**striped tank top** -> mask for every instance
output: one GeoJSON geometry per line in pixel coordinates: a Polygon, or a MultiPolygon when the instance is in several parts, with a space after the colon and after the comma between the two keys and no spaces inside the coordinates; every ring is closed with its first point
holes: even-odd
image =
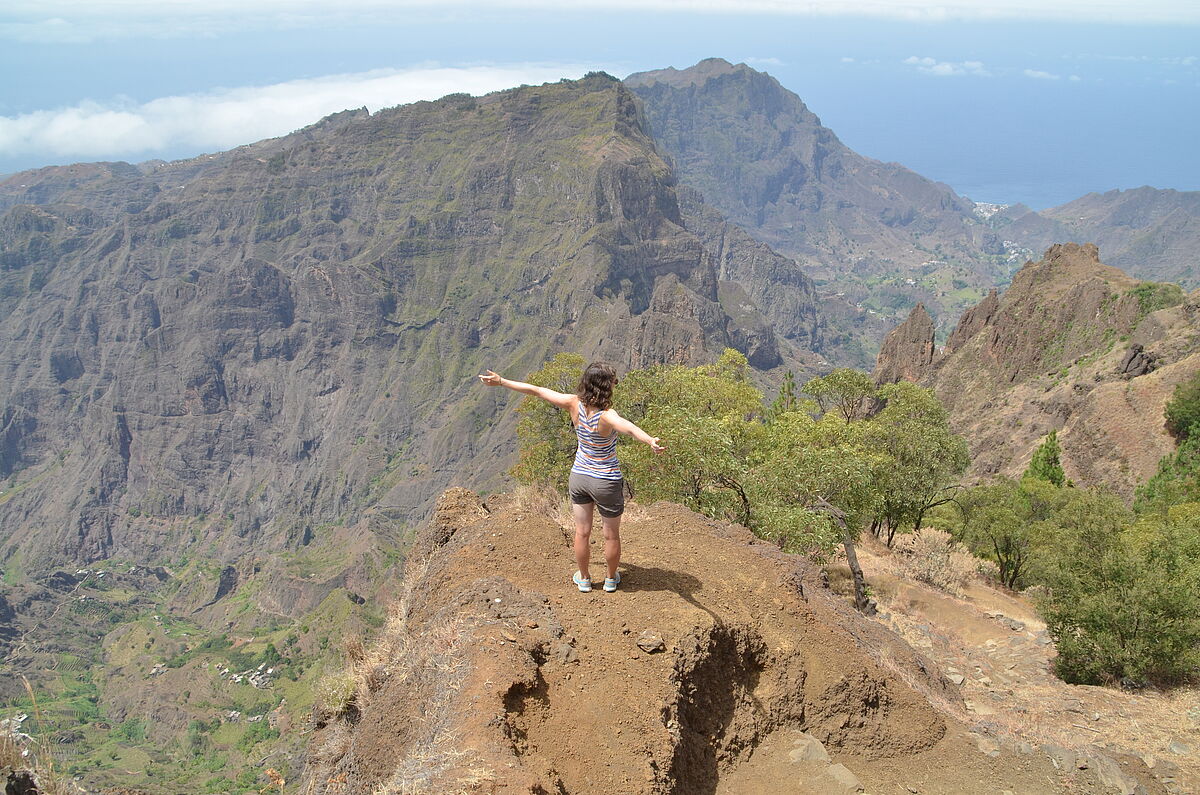
{"type": "Polygon", "coordinates": [[[578,442],[577,452],[571,472],[608,480],[621,480],[622,475],[615,451],[618,433],[613,430],[609,436],[602,436],[597,433],[598,423],[603,411],[597,411],[589,417],[580,401],[575,426],[578,442]]]}

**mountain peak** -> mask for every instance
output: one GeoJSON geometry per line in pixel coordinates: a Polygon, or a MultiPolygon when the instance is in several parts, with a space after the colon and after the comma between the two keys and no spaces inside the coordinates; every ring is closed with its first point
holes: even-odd
{"type": "Polygon", "coordinates": [[[671,67],[632,74],[623,81],[631,87],[648,86],[659,82],[675,88],[698,85],[702,85],[710,79],[721,76],[738,74],[747,75],[757,75],[761,74],[744,63],[735,64],[718,57],[703,59],[691,67],[680,69],[671,67]]]}

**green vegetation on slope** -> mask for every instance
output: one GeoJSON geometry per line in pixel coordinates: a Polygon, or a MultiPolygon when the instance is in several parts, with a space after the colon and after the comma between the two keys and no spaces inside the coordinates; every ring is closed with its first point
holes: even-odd
{"type": "MultiPolygon", "coordinates": [[[[1186,681],[1200,673],[1200,488],[1200,460],[1195,439],[1185,439],[1176,452],[1164,458],[1156,475],[1139,489],[1132,509],[1108,491],[1065,486],[1053,433],[1039,448],[1022,481],[1000,480],[966,490],[934,520],[964,542],[974,552],[997,563],[1002,583],[1010,587],[1040,586],[1039,607],[1057,644],[1056,671],[1066,681],[1095,684],[1149,680],[1164,684],[1186,681]]],[[[1188,398],[1183,390],[1168,406],[1168,413],[1188,398]]]]}

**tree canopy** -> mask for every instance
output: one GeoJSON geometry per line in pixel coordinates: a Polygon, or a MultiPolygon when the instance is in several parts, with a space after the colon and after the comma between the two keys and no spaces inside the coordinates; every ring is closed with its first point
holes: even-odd
{"type": "Polygon", "coordinates": [[[1023,477],[1031,478],[1051,483],[1055,486],[1064,486],[1065,476],[1061,463],[1061,448],[1057,440],[1056,431],[1052,429],[1047,437],[1035,451],[1023,477]]]}

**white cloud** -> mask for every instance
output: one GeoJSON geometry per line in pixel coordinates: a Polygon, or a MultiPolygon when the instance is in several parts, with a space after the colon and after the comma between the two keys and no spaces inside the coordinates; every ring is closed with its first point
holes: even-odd
{"type": "Polygon", "coordinates": [[[982,62],[974,61],[951,62],[941,61],[928,57],[910,56],[903,61],[904,64],[916,67],[918,71],[937,76],[978,76],[987,77],[991,75],[982,62]]]}
{"type": "Polygon", "coordinates": [[[0,156],[45,156],[48,161],[63,157],[102,159],[146,156],[165,151],[214,151],[288,133],[333,112],[365,106],[372,110],[462,92],[478,95],[523,84],[538,84],[583,75],[590,67],[566,64],[519,64],[502,66],[432,67],[335,75],[269,85],[216,90],[208,93],[164,97],[140,104],[124,98],[108,102],[85,101],[70,107],[37,111],[14,116],[0,116],[0,156]]]}
{"type": "Polygon", "coordinates": [[[1184,0],[1054,0],[1032,3],[1027,0],[575,0],[566,4],[561,0],[341,0],[336,4],[323,0],[6,0],[0,23],[0,37],[33,41],[83,41],[124,36],[201,35],[253,27],[281,28],[318,27],[337,21],[402,23],[417,11],[459,12],[502,11],[562,11],[564,7],[605,13],[659,11],[689,13],[792,15],[799,16],[850,16],[929,21],[1023,19],[1086,22],[1200,24],[1200,3],[1184,0]]]}
{"type": "Polygon", "coordinates": [[[855,63],[855,58],[846,56],[840,59],[842,63],[855,63]]]}
{"type": "Polygon", "coordinates": [[[1073,74],[1068,77],[1070,82],[1080,82],[1082,78],[1078,75],[1073,74]]]}
{"type": "Polygon", "coordinates": [[[1044,71],[1031,69],[1024,69],[1022,73],[1024,76],[1035,79],[1046,80],[1057,80],[1062,79],[1060,75],[1055,74],[1044,71]]]}

